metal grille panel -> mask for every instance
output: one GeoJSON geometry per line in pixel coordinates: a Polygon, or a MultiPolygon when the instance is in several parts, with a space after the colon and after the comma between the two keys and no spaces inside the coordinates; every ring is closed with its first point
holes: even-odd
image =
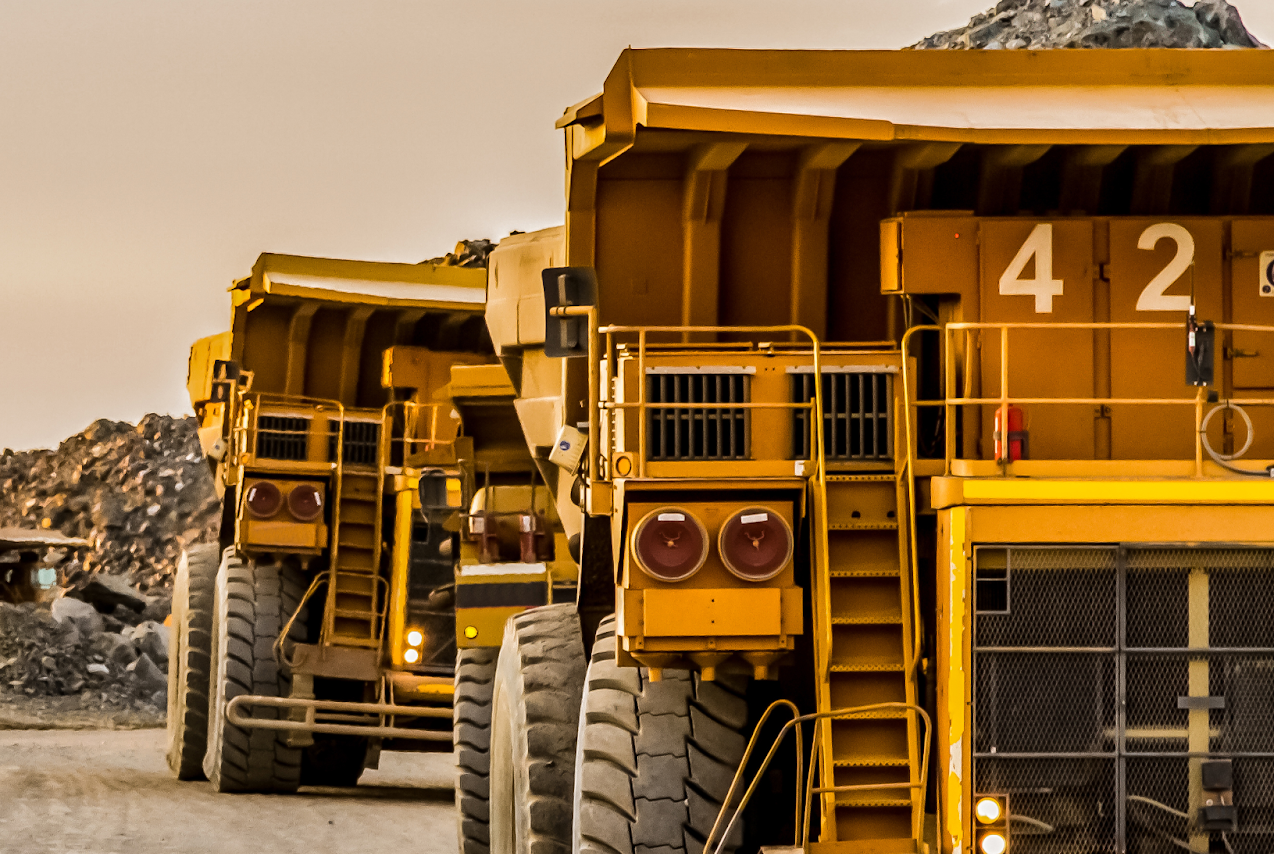
{"type": "Polygon", "coordinates": [[[974,695],[974,791],[1010,793],[1012,846],[1016,852],[1268,852],[1274,850],[1274,636],[1267,616],[1274,605],[1274,549],[1112,548],[979,548],[977,562],[991,568],[985,575],[1008,588],[974,585],[994,597],[994,613],[981,613],[975,600],[974,695]],[[1191,775],[1197,775],[1199,758],[1232,758],[1239,831],[1225,834],[1203,830],[1194,817],[1201,802],[1191,802],[1191,775]]]}
{"type": "Polygon", "coordinates": [[[259,415],[257,419],[257,428],[255,453],[258,458],[293,461],[305,461],[308,456],[308,434],[311,422],[309,418],[259,415]]]}
{"type": "Polygon", "coordinates": [[[652,373],[647,375],[648,425],[648,459],[653,460],[743,460],[750,456],[750,424],[749,409],[733,408],[728,404],[749,402],[749,375],[728,373],[652,373]],[[679,404],[725,404],[720,408],[679,408],[672,404],[679,404]]]}
{"type": "MultiPolygon", "coordinates": [[[[341,460],[345,465],[372,466],[377,464],[381,424],[374,422],[363,422],[349,421],[345,423],[341,460]]],[[[336,446],[340,433],[340,425],[333,421],[329,426],[329,459],[336,460],[336,446]]]]}
{"type": "Polygon", "coordinates": [[[1109,759],[1046,759],[1028,763],[1016,760],[982,759],[976,763],[977,790],[984,792],[1010,793],[1010,851],[1018,854],[1114,854],[1116,811],[1115,760],[1109,759]]]}
{"type": "MultiPolygon", "coordinates": [[[[823,372],[822,386],[825,456],[828,461],[886,461],[892,459],[893,416],[892,397],[892,374],[878,372],[837,372],[823,372]]],[[[795,409],[793,413],[793,459],[810,459],[813,438],[810,428],[812,409],[795,409]]],[[[814,377],[812,373],[792,374],[792,402],[808,403],[813,399],[814,377]]]]}

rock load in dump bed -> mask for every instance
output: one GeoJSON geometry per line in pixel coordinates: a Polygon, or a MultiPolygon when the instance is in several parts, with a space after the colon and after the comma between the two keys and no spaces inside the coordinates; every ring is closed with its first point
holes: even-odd
{"type": "Polygon", "coordinates": [[[916,49],[993,49],[1110,48],[1240,48],[1266,47],[1247,31],[1236,8],[1224,0],[1199,0],[1190,7],[1176,0],[1002,0],[994,8],[973,17],[966,27],[935,34],[911,46],[916,49]]]}
{"type": "Polygon", "coordinates": [[[151,596],[165,596],[183,548],[196,542],[215,541],[220,520],[220,505],[198,441],[194,419],[149,414],[137,425],[101,419],[53,450],[5,451],[0,456],[0,525],[52,530],[90,540],[93,547],[71,556],[65,564],[64,583],[94,598],[93,589],[122,581],[151,596]]]}

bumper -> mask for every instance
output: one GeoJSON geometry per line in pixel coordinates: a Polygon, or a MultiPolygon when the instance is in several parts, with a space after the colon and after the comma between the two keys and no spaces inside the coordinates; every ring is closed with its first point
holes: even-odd
{"type": "Polygon", "coordinates": [[[234,725],[247,729],[262,729],[292,732],[451,742],[452,737],[449,726],[446,730],[421,730],[394,725],[394,718],[430,718],[452,720],[452,710],[448,707],[409,706],[378,703],[355,703],[323,700],[246,695],[233,698],[227,706],[227,720],[234,725]],[[252,711],[259,708],[283,709],[288,715],[277,718],[260,718],[252,716],[252,711]]]}

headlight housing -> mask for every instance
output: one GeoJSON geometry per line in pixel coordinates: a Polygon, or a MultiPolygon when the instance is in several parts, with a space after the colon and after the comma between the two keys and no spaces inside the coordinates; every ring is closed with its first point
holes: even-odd
{"type": "Polygon", "coordinates": [[[249,486],[245,498],[245,503],[250,514],[259,519],[266,519],[274,516],[279,510],[282,505],[282,495],[277,485],[269,481],[257,481],[249,486]]]}
{"type": "Polygon", "coordinates": [[[783,517],[770,509],[762,507],[748,507],[734,513],[720,529],[718,541],[719,553],[728,570],[737,577],[745,581],[760,582],[774,578],[784,569],[792,558],[794,543],[791,527],[783,517]]]}
{"type": "Polygon", "coordinates": [[[288,509],[292,516],[299,521],[310,522],[318,518],[323,512],[323,496],[318,488],[310,484],[299,484],[291,489],[287,498],[288,509]]]}
{"type": "Polygon", "coordinates": [[[668,506],[653,510],[640,520],[632,535],[631,545],[636,562],[645,573],[658,581],[677,582],[690,578],[702,567],[708,557],[709,539],[706,529],[701,521],[682,507],[668,506]]]}

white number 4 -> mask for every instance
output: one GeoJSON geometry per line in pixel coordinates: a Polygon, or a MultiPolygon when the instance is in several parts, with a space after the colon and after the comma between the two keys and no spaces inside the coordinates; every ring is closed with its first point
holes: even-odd
{"type": "Polygon", "coordinates": [[[1024,295],[1035,296],[1035,313],[1051,313],[1053,309],[1053,297],[1063,295],[1063,280],[1053,278],[1053,228],[1051,223],[1041,223],[1036,225],[1000,279],[998,292],[1002,295],[1024,295]],[[1027,265],[1034,258],[1034,279],[1021,278],[1027,265]]]}

